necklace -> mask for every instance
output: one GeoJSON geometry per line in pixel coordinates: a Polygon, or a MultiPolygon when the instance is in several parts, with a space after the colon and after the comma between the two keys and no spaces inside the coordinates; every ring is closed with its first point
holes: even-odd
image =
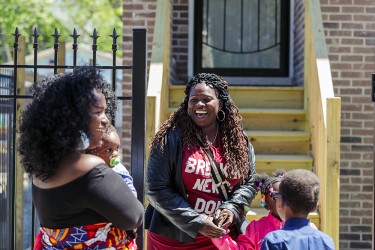
{"type": "Polygon", "coordinates": [[[208,135],[207,138],[208,142],[212,145],[214,144],[217,138],[218,132],[218,124],[217,126],[216,133],[213,141],[212,142],[209,140],[208,139],[208,135]]]}

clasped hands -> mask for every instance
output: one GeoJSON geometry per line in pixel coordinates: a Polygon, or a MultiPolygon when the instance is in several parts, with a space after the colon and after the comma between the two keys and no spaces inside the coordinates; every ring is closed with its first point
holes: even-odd
{"type": "Polygon", "coordinates": [[[232,224],[234,215],[233,214],[230,210],[226,209],[218,209],[215,214],[214,217],[210,216],[207,217],[203,225],[203,226],[199,231],[199,233],[205,236],[212,238],[218,238],[227,233],[227,228],[232,224]]]}

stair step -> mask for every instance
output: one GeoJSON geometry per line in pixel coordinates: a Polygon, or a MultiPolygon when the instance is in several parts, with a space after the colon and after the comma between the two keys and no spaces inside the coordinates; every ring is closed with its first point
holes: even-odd
{"type": "Polygon", "coordinates": [[[312,170],[312,157],[305,155],[273,155],[257,154],[255,151],[256,165],[256,173],[260,173],[264,172],[268,174],[272,174],[275,170],[279,169],[283,169],[287,171],[294,169],[301,169],[312,170]]]}
{"type": "Polygon", "coordinates": [[[274,130],[301,131],[305,130],[306,126],[306,111],[303,109],[286,109],[264,108],[240,108],[239,111],[243,119],[242,122],[245,130],[274,130]]]}
{"type": "Polygon", "coordinates": [[[306,132],[302,131],[245,131],[247,134],[249,139],[253,145],[256,154],[274,154],[276,155],[293,154],[297,155],[302,154],[306,155],[309,151],[310,134],[306,132]]]}
{"type": "MultiPolygon", "coordinates": [[[[250,107],[255,108],[303,108],[304,100],[304,87],[277,87],[249,86],[229,86],[230,94],[235,104],[240,108],[246,108],[250,107]]],[[[184,95],[185,86],[179,85],[173,85],[169,87],[169,107],[178,107],[183,100],[184,100],[185,94],[184,95]]]]}
{"type": "MultiPolygon", "coordinates": [[[[305,130],[306,124],[306,114],[305,110],[301,109],[278,109],[270,108],[266,109],[258,108],[240,108],[239,111],[243,119],[242,122],[245,130],[267,130],[290,131],[301,131],[305,130]]],[[[177,107],[170,107],[168,110],[168,116],[177,110],[177,107]]]]}

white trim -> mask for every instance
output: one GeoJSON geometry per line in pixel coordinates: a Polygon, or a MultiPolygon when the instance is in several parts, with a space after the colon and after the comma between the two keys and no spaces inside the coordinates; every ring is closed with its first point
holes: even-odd
{"type": "MultiPolygon", "coordinates": [[[[223,76],[230,84],[237,85],[278,85],[288,85],[292,85],[292,81],[294,72],[294,31],[295,27],[294,22],[294,4],[295,0],[290,0],[290,24],[289,29],[290,33],[289,42],[289,77],[243,77],[223,76]]],[[[193,78],[194,50],[194,0],[189,0],[189,5],[188,36],[188,79],[193,78]]]]}

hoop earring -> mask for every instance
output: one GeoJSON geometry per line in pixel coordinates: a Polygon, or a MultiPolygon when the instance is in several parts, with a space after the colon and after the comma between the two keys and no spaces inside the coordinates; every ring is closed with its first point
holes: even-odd
{"type": "Polygon", "coordinates": [[[88,136],[81,130],[79,131],[80,135],[80,139],[78,145],[76,149],[79,150],[84,150],[88,148],[90,143],[88,136]]]}
{"type": "Polygon", "coordinates": [[[216,116],[217,120],[221,122],[224,121],[226,116],[224,111],[222,110],[223,109],[219,110],[216,116]],[[219,114],[220,112],[220,116],[219,114]],[[221,115],[221,119],[220,117],[221,115]]]}

